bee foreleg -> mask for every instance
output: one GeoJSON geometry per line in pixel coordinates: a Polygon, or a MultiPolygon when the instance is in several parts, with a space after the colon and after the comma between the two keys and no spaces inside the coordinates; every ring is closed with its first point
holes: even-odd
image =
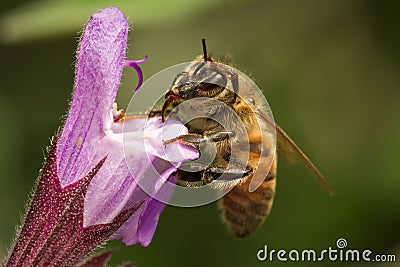
{"type": "Polygon", "coordinates": [[[234,132],[230,131],[218,131],[216,132],[209,132],[205,134],[204,133],[204,137],[205,141],[217,142],[226,140],[230,138],[234,138],[236,134],[234,132]]]}
{"type": "Polygon", "coordinates": [[[177,141],[182,143],[185,144],[191,144],[196,146],[197,148],[200,144],[208,142],[217,142],[221,141],[226,140],[235,136],[235,132],[225,131],[219,131],[217,132],[213,132],[202,135],[200,134],[189,134],[181,135],[172,139],[165,141],[164,140],[164,145],[177,141]]]}
{"type": "Polygon", "coordinates": [[[148,113],[148,117],[161,117],[162,115],[162,111],[161,109],[159,110],[152,110],[148,113]]]}

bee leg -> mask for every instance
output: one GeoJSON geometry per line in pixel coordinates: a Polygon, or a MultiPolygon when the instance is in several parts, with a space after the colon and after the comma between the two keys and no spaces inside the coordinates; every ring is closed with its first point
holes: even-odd
{"type": "Polygon", "coordinates": [[[184,170],[188,172],[200,172],[207,168],[207,166],[198,162],[188,161],[182,163],[179,169],[184,170]]]}
{"type": "Polygon", "coordinates": [[[148,117],[161,117],[162,114],[162,110],[152,110],[148,113],[148,117]]]}
{"type": "Polygon", "coordinates": [[[185,134],[166,141],[164,141],[164,145],[166,145],[173,142],[178,141],[184,144],[191,144],[196,146],[197,148],[200,144],[208,142],[217,142],[229,139],[235,137],[235,133],[234,132],[226,131],[220,131],[218,132],[213,132],[206,134],[203,135],[199,134],[185,134]]]}
{"type": "Polygon", "coordinates": [[[176,184],[179,185],[187,187],[198,187],[204,185],[204,182],[202,178],[202,174],[207,167],[207,165],[204,165],[200,163],[188,161],[183,163],[182,164],[177,171],[176,175],[177,179],[176,184]]]}
{"type": "Polygon", "coordinates": [[[178,173],[179,173],[178,184],[180,185],[193,187],[199,186],[217,181],[222,182],[224,181],[227,182],[238,180],[247,176],[253,172],[252,168],[248,166],[244,169],[237,167],[226,168],[220,167],[210,167],[200,163],[196,162],[184,162],[180,167],[178,173]]]}
{"type": "Polygon", "coordinates": [[[226,140],[230,138],[234,138],[236,135],[234,132],[230,131],[218,131],[216,132],[209,132],[206,134],[204,134],[204,137],[205,141],[217,142],[226,140]]]}
{"type": "Polygon", "coordinates": [[[232,181],[243,178],[247,176],[253,171],[251,167],[247,165],[244,169],[239,166],[234,166],[226,168],[220,167],[210,167],[206,169],[203,173],[203,179],[206,184],[210,183],[217,180],[220,181],[232,181]]]}

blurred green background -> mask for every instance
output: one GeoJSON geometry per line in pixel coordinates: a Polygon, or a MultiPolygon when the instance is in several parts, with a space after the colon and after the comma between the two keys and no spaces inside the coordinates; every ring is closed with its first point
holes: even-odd
{"type": "MultiPolygon", "coordinates": [[[[150,246],[146,248],[138,246],[126,247],[119,241],[110,242],[107,246],[120,248],[110,263],[134,260],[141,266],[265,266],[272,263],[258,261],[255,254],[266,245],[271,249],[324,249],[330,246],[335,248],[337,238],[347,238],[348,248],[369,249],[375,253],[396,254],[400,262],[400,122],[400,21],[398,17],[400,6],[398,1],[315,0],[253,1],[204,0],[186,1],[181,0],[121,1],[17,1],[0,2],[0,52],[1,56],[0,87],[0,121],[3,125],[0,134],[0,259],[6,252],[45,156],[44,149],[66,113],[73,86],[75,51],[80,30],[92,12],[108,5],[117,5],[125,12],[133,26],[130,36],[129,58],[138,59],[149,53],[150,58],[143,68],[146,78],[165,67],[190,60],[201,52],[200,38],[207,38],[209,52],[217,56],[231,55],[236,66],[250,74],[263,90],[272,108],[276,120],[308,154],[325,175],[335,189],[335,196],[331,197],[316,183],[308,171],[301,165],[291,165],[280,159],[277,192],[272,213],[261,229],[247,239],[237,240],[225,229],[215,204],[197,208],[180,208],[168,207],[162,214],[158,229],[150,246]]],[[[128,105],[136,77],[132,70],[125,70],[118,98],[119,107],[128,105]]],[[[309,266],[308,262],[287,262],[285,266],[309,266]]],[[[391,266],[396,264],[357,263],[361,266],[391,266]]],[[[353,263],[333,262],[329,266],[358,265],[353,263]]]]}

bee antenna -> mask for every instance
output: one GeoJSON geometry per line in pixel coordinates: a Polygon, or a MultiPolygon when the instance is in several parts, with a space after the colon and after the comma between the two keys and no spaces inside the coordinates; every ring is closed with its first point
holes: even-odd
{"type": "Polygon", "coordinates": [[[203,49],[204,60],[205,62],[208,61],[208,57],[206,45],[206,41],[203,37],[202,41],[202,45],[203,49]]]}

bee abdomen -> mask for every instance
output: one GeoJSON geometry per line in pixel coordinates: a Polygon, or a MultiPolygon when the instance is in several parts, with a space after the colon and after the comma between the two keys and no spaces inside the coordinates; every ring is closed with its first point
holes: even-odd
{"type": "Polygon", "coordinates": [[[255,192],[251,193],[248,190],[251,177],[249,177],[245,183],[234,188],[221,200],[222,210],[224,220],[237,237],[241,238],[245,237],[255,231],[263,222],[269,213],[272,206],[274,194],[275,194],[276,181],[275,177],[268,177],[255,192]]]}

